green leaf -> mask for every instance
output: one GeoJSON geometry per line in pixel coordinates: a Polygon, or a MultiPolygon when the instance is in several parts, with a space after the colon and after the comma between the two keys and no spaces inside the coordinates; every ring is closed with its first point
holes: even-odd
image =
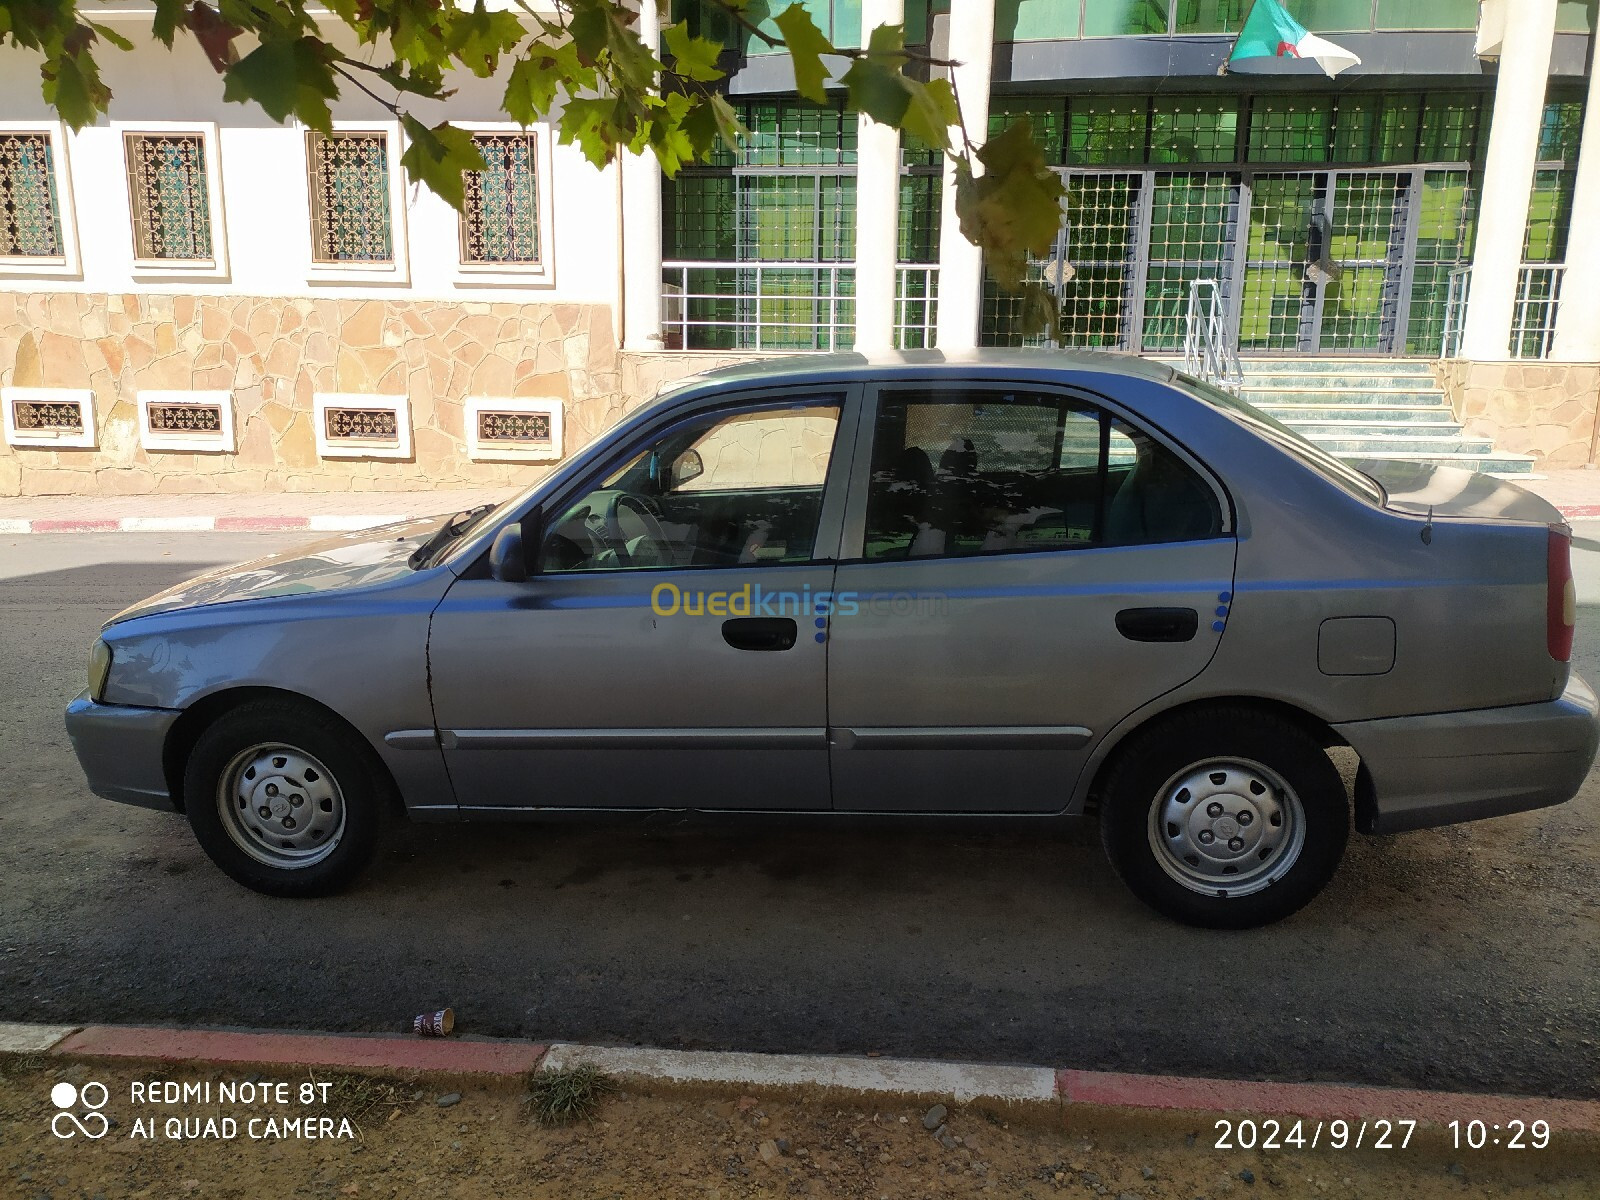
{"type": "Polygon", "coordinates": [[[404,114],[401,121],[409,143],[400,162],[410,179],[427,187],[460,211],[464,205],[464,171],[486,169],[487,165],[471,134],[445,122],[429,128],[410,115],[404,114]]]}
{"type": "Polygon", "coordinates": [[[614,159],[618,147],[631,141],[631,129],[619,119],[623,102],[613,96],[570,99],[563,110],[559,140],[564,144],[576,144],[595,167],[604,167],[614,159]]]}
{"type": "Polygon", "coordinates": [[[1060,227],[1065,189],[1058,175],[1050,169],[1032,136],[1029,122],[1025,118],[992,138],[976,152],[986,171],[978,177],[964,155],[956,161],[956,208],[963,236],[984,250],[989,268],[1001,286],[1014,291],[1022,286],[1029,254],[1042,257],[1050,252],[1060,227]]]}
{"type": "Polygon", "coordinates": [[[41,70],[43,98],[56,109],[62,119],[71,129],[78,130],[92,124],[99,114],[107,110],[112,93],[101,81],[97,64],[88,49],[87,41],[92,39],[92,32],[87,40],[67,40],[75,48],[47,58],[41,70]]]}
{"type": "Polygon", "coordinates": [[[104,25],[93,21],[87,21],[86,24],[100,37],[104,39],[120,50],[131,51],[134,47],[133,43],[127,38],[104,25]]]}
{"type": "Polygon", "coordinates": [[[694,146],[694,161],[704,161],[710,157],[719,138],[731,151],[738,152],[740,138],[749,132],[738,119],[738,114],[721,94],[713,93],[698,100],[682,121],[682,127],[694,146]]]}
{"type": "Polygon", "coordinates": [[[821,55],[836,53],[834,46],[821,32],[808,11],[800,3],[794,3],[773,19],[792,58],[796,91],[803,97],[819,104],[828,103],[825,85],[830,75],[821,55]]]}
{"type": "Polygon", "coordinates": [[[450,53],[464,66],[480,77],[491,77],[497,68],[501,54],[512,50],[524,37],[523,27],[515,15],[508,11],[489,12],[483,0],[478,0],[471,11],[458,13],[452,23],[447,44],[450,53]]]}
{"type": "Polygon", "coordinates": [[[722,43],[709,39],[691,36],[686,22],[681,22],[667,28],[663,33],[663,40],[673,59],[672,69],[678,76],[701,82],[709,82],[722,78],[725,73],[718,67],[718,60],[723,48],[722,43]]]}
{"type": "Polygon", "coordinates": [[[917,138],[930,147],[943,150],[950,146],[949,128],[960,124],[960,116],[952,88],[946,79],[937,79],[924,83],[901,76],[910,98],[900,126],[904,132],[917,138]]]}
{"type": "Polygon", "coordinates": [[[559,90],[565,85],[571,90],[581,70],[572,47],[570,43],[554,49],[536,47],[514,64],[509,74],[502,104],[507,114],[522,125],[528,125],[541,118],[548,112],[559,90]]]}
{"type": "Polygon", "coordinates": [[[273,119],[280,122],[295,117],[311,128],[324,133],[331,133],[331,115],[327,102],[339,95],[328,57],[333,50],[317,38],[302,37],[289,41],[266,41],[228,69],[225,76],[224,101],[241,103],[256,102],[273,119]]]}

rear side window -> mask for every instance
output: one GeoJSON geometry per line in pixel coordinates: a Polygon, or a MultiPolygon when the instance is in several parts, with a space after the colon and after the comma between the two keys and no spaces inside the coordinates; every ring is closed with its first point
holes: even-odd
{"type": "Polygon", "coordinates": [[[1223,529],[1216,493],[1185,462],[1155,439],[1092,404],[1072,398],[1023,392],[888,393],[881,398],[875,431],[864,556],[871,560],[1070,550],[1081,547],[1168,543],[1217,537],[1223,529]]]}

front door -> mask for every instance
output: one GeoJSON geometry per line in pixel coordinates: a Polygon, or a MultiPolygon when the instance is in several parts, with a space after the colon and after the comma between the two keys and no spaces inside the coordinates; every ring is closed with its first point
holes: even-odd
{"type": "Polygon", "coordinates": [[[501,582],[475,571],[454,584],[433,617],[429,656],[436,722],[459,805],[465,811],[504,808],[614,808],[799,809],[828,807],[825,644],[815,627],[816,598],[831,590],[842,506],[829,476],[848,469],[847,436],[855,412],[847,394],[807,395],[748,396],[651,430],[628,444],[592,475],[549,499],[540,518],[526,522],[536,572],[524,583],[501,582]]]}
{"type": "Polygon", "coordinates": [[[1413,171],[1324,171],[1256,174],[1247,178],[1250,199],[1247,238],[1243,252],[1238,346],[1242,354],[1390,354],[1400,350],[1406,318],[1408,239],[1413,237],[1411,210],[1416,179],[1413,171]]]}
{"type": "Polygon", "coordinates": [[[835,808],[856,811],[1050,812],[1064,808],[1095,740],[1126,714],[1197,675],[1210,660],[1222,635],[1215,613],[1231,591],[1235,544],[1219,494],[1206,476],[1174,449],[1099,404],[1050,388],[974,385],[880,389],[872,431],[871,472],[853,487],[830,629],[829,710],[835,808]]]}

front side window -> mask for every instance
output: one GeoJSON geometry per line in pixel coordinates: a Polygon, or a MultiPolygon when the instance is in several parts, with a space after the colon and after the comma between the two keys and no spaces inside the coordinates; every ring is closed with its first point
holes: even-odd
{"type": "Polygon", "coordinates": [[[824,484],[838,429],[840,406],[830,402],[709,415],[673,428],[644,450],[617,464],[550,524],[540,555],[544,572],[745,566],[809,562],[813,557],[822,505],[824,484]]]}
{"type": "Polygon", "coordinates": [[[1215,492],[1178,456],[1153,438],[1092,404],[1048,394],[977,392],[889,395],[880,404],[875,433],[864,555],[869,560],[1053,551],[1096,546],[1164,543],[1210,538],[1222,532],[1222,516],[1215,492]]]}

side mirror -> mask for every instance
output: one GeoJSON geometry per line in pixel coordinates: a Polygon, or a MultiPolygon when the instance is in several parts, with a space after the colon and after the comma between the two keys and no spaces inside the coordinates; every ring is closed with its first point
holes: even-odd
{"type": "Polygon", "coordinates": [[[498,581],[506,583],[518,583],[526,581],[529,576],[521,523],[510,523],[496,535],[490,551],[490,565],[492,577],[498,581]]]}
{"type": "Polygon", "coordinates": [[[697,451],[691,448],[683,452],[674,462],[669,486],[675,488],[704,474],[705,470],[702,458],[697,451]]]}

